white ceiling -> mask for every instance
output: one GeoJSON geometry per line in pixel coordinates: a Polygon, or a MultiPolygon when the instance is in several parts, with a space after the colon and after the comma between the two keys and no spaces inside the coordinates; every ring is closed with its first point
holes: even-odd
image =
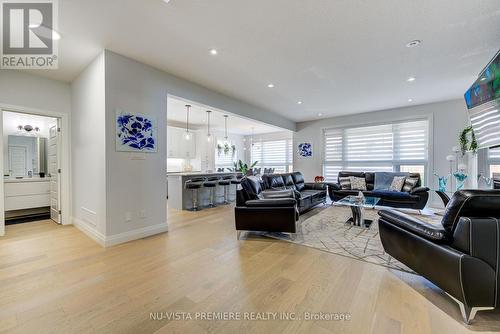
{"type": "Polygon", "coordinates": [[[167,5],[161,0],[61,0],[59,18],[61,35],[59,64],[61,70],[40,72],[40,74],[70,82],[104,48],[138,60],[231,96],[280,114],[295,121],[300,121],[318,118],[319,112],[324,117],[406,106],[410,97],[417,104],[460,98],[479,72],[494,55],[500,45],[500,0],[373,0],[315,1],[293,0],[172,0],[167,5]],[[415,38],[423,41],[419,47],[410,50],[404,46],[415,38]],[[209,55],[210,48],[218,49],[218,56],[209,55]],[[411,84],[405,80],[413,75],[418,79],[411,84]],[[276,88],[266,88],[271,81],[276,88]],[[297,104],[298,99],[305,102],[301,105],[297,104]]]}
{"type": "Polygon", "coordinates": [[[224,131],[224,115],[228,115],[228,133],[243,135],[273,133],[287,130],[256,121],[237,116],[229,112],[220,110],[191,101],[184,100],[176,97],[169,96],[167,100],[167,121],[169,125],[180,126],[185,126],[187,113],[185,105],[187,104],[191,105],[190,114],[190,128],[203,129],[207,129],[207,110],[211,110],[210,120],[211,132],[224,131]]]}

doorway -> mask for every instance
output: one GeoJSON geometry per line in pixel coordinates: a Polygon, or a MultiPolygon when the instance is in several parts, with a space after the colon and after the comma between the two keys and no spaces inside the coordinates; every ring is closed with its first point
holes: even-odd
{"type": "Polygon", "coordinates": [[[2,166],[4,179],[2,183],[3,209],[4,218],[2,222],[8,225],[46,220],[59,224],[65,223],[62,214],[63,210],[62,199],[63,192],[62,187],[62,121],[61,117],[48,116],[28,113],[16,110],[2,109],[2,135],[3,145],[2,166]]]}

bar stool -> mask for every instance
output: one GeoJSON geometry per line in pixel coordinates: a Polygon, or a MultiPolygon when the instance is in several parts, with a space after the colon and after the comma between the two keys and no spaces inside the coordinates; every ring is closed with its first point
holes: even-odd
{"type": "Polygon", "coordinates": [[[198,190],[202,187],[203,183],[205,180],[205,178],[192,178],[194,179],[187,180],[185,183],[185,189],[191,190],[191,194],[192,206],[189,210],[190,211],[198,211],[198,190]]]}
{"type": "Polygon", "coordinates": [[[219,178],[218,176],[211,176],[206,178],[208,179],[204,182],[203,181],[203,186],[210,189],[209,204],[208,206],[210,207],[214,207],[216,206],[215,201],[215,192],[217,184],[218,184],[219,178]]]}
{"type": "Polygon", "coordinates": [[[220,187],[221,186],[224,187],[224,204],[229,204],[229,197],[228,199],[229,193],[229,187],[233,178],[233,176],[231,175],[225,175],[227,176],[223,176],[221,180],[220,179],[218,183],[220,187]]]}

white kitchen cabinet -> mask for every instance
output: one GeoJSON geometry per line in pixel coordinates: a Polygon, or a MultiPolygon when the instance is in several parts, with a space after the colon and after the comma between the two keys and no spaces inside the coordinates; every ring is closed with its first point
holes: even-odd
{"type": "Polygon", "coordinates": [[[192,136],[190,140],[185,140],[185,129],[178,128],[169,126],[167,129],[167,157],[171,158],[192,159],[196,157],[196,132],[191,132],[192,136]]]}

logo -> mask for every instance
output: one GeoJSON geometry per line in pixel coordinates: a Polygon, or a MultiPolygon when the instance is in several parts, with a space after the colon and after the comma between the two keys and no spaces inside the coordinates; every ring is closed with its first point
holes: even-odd
{"type": "Polygon", "coordinates": [[[9,0],[0,0],[1,6],[1,60],[0,67],[4,69],[58,69],[58,41],[60,37],[56,30],[57,16],[57,0],[30,0],[26,1],[20,0],[15,1],[9,0]]]}

